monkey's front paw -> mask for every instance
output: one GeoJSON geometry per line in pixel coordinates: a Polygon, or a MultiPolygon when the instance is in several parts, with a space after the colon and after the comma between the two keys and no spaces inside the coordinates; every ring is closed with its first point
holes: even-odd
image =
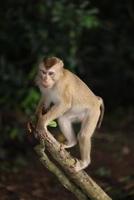
{"type": "Polygon", "coordinates": [[[36,128],[36,131],[35,131],[37,138],[41,139],[45,139],[46,135],[45,132],[46,132],[44,128],[36,128]]]}
{"type": "Polygon", "coordinates": [[[36,130],[36,137],[39,139],[45,139],[45,134],[40,131],[36,130]]]}

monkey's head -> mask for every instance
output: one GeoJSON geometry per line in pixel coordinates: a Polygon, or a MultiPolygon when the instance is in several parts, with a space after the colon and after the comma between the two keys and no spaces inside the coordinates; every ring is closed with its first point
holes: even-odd
{"type": "Polygon", "coordinates": [[[36,79],[37,84],[39,87],[48,88],[52,88],[59,79],[60,77],[63,73],[63,65],[64,65],[62,61],[62,60],[58,59],[60,58],[55,57],[51,57],[49,58],[41,60],[43,61],[39,64],[39,68],[38,73],[36,79]]]}

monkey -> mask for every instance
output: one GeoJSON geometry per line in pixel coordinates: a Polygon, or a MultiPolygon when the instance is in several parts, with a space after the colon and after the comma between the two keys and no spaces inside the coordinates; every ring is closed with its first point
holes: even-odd
{"type": "Polygon", "coordinates": [[[97,127],[100,127],[103,118],[104,112],[104,106],[103,99],[95,95],[87,85],[76,75],[64,67],[64,64],[62,60],[56,57],[50,57],[48,58],[43,58],[38,67],[38,71],[36,77],[36,83],[39,88],[41,92],[41,99],[38,105],[36,110],[36,114],[40,116],[37,123],[37,130],[46,130],[49,123],[53,120],[57,119],[60,128],[62,132],[65,137],[66,141],[62,146],[64,148],[70,148],[74,146],[78,143],[80,151],[80,160],[76,159],[77,161],[74,167],[74,171],[78,172],[83,169],[84,169],[90,164],[91,160],[90,156],[91,152],[91,138],[97,127]],[[72,125],[73,122],[80,122],[81,126],[80,131],[77,136],[74,132],[72,125]],[[40,115],[42,106],[47,111],[44,115],[40,115]]]}

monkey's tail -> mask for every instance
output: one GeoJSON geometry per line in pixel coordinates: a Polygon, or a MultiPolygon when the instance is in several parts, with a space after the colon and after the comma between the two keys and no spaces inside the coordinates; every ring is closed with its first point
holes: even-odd
{"type": "Polygon", "coordinates": [[[97,125],[98,130],[99,129],[102,123],[102,122],[104,115],[105,108],[104,104],[103,99],[99,97],[99,101],[101,102],[100,107],[100,115],[97,125]]]}

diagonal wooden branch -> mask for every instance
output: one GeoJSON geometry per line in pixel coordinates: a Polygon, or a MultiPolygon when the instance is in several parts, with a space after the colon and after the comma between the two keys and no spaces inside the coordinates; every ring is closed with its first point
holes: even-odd
{"type": "Polygon", "coordinates": [[[64,173],[51,161],[50,160],[45,152],[45,146],[44,141],[41,141],[40,144],[35,147],[35,149],[36,153],[40,156],[40,160],[45,167],[56,176],[64,187],[73,193],[74,193],[75,196],[80,200],[88,200],[88,197],[73,183],[72,183],[64,173]]]}
{"type": "MultiPolygon", "coordinates": [[[[76,160],[64,149],[62,149],[60,144],[52,135],[48,130],[46,133],[44,129],[43,133],[39,133],[39,135],[44,135],[44,143],[46,148],[50,153],[55,160],[60,164],[66,173],[73,182],[92,200],[113,200],[97,185],[87,173],[83,170],[77,173],[73,173],[73,167],[75,166],[76,160]]],[[[36,133],[35,129],[32,129],[32,133],[34,134],[36,133]]]]}

